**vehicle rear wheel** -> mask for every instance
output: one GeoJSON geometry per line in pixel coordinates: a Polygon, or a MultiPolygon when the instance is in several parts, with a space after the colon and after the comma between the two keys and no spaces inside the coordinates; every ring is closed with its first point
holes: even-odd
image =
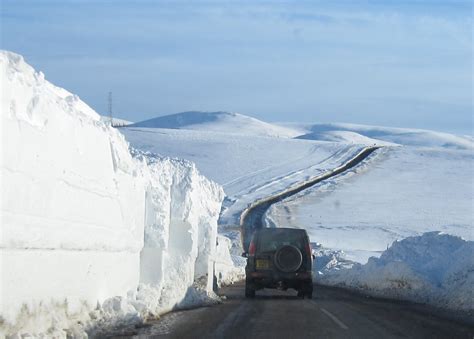
{"type": "Polygon", "coordinates": [[[245,287],[245,297],[248,298],[254,298],[255,296],[255,288],[253,284],[249,282],[246,282],[245,287]]]}

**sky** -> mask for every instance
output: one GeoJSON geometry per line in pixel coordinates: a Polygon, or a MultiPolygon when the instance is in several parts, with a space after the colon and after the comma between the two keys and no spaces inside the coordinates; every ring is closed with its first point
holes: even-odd
{"type": "Polygon", "coordinates": [[[238,112],[267,121],[316,122],[344,122],[390,126],[423,128],[473,135],[473,48],[472,43],[473,13],[471,1],[406,0],[326,1],[222,1],[216,2],[192,1],[47,1],[1,0],[1,48],[22,54],[28,63],[44,73],[49,81],[78,95],[99,113],[106,115],[108,91],[113,92],[113,110],[116,117],[137,121],[189,110],[238,112]]]}

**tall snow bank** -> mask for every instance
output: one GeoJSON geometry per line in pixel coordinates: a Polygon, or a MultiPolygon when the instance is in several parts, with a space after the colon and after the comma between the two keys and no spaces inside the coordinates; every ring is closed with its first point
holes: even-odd
{"type": "Polygon", "coordinates": [[[462,238],[437,232],[429,232],[419,236],[409,237],[403,240],[394,242],[379,258],[371,257],[366,265],[356,264],[347,270],[333,262],[339,258],[334,256],[317,279],[320,283],[345,287],[360,290],[376,296],[409,300],[431,304],[443,308],[472,312],[474,308],[474,242],[463,240],[462,238]],[[335,270],[328,266],[336,266],[335,270]]]}
{"type": "Polygon", "coordinates": [[[141,255],[140,281],[145,285],[142,289],[147,290],[151,287],[159,291],[159,302],[151,307],[154,313],[160,313],[188,301],[189,294],[196,293],[189,288],[194,284],[194,288],[204,291],[212,291],[214,279],[214,266],[217,242],[217,221],[224,194],[220,186],[200,175],[194,164],[188,161],[159,157],[149,153],[145,154],[137,151],[136,156],[145,160],[149,169],[149,183],[146,193],[146,198],[144,245],[141,255]]]}
{"type": "Polygon", "coordinates": [[[214,257],[216,252],[217,220],[223,193],[220,187],[200,175],[193,164],[183,161],[161,158],[145,161],[133,158],[123,137],[118,131],[101,122],[100,116],[74,95],[49,83],[17,54],[1,51],[0,56],[2,151],[0,167],[1,181],[1,269],[0,334],[40,334],[57,337],[84,334],[84,330],[120,318],[136,321],[170,308],[201,300],[212,292],[214,257]]]}
{"type": "Polygon", "coordinates": [[[144,178],[137,175],[137,163],[133,161],[124,138],[116,131],[104,125],[97,114],[77,97],[47,82],[42,73],[37,73],[18,55],[7,52],[0,53],[2,145],[1,175],[2,179],[2,235],[1,239],[2,275],[1,317],[16,330],[22,327],[32,331],[47,331],[51,324],[44,320],[55,304],[61,305],[67,313],[75,313],[87,305],[91,307],[111,296],[124,294],[139,283],[139,256],[143,243],[144,213],[144,178]]]}

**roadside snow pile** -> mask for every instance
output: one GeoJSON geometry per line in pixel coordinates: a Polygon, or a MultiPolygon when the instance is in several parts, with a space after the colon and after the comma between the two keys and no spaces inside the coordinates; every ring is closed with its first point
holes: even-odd
{"type": "Polygon", "coordinates": [[[383,252],[380,258],[371,257],[366,265],[354,264],[350,269],[329,269],[315,277],[319,283],[344,287],[362,291],[375,296],[408,300],[431,304],[438,307],[471,312],[474,308],[474,242],[463,240],[462,238],[437,232],[428,232],[420,236],[410,237],[403,240],[394,242],[390,248],[383,252]]]}
{"type": "Polygon", "coordinates": [[[245,272],[246,258],[242,258],[242,250],[240,249],[239,253],[233,253],[232,249],[236,244],[240,244],[240,231],[238,239],[232,239],[228,237],[228,234],[218,236],[218,241],[215,265],[215,268],[218,286],[228,285],[238,281],[241,281],[245,279],[245,272]]]}
{"type": "MultiPolygon", "coordinates": [[[[102,122],[99,115],[74,95],[49,83],[17,54],[1,51],[0,58],[2,144],[1,171],[1,231],[2,287],[0,305],[0,335],[22,335],[54,337],[82,336],[121,321],[138,322],[176,307],[184,307],[205,302],[215,302],[217,298],[212,291],[215,255],[226,251],[225,246],[217,248],[217,221],[223,197],[222,188],[199,174],[193,163],[141,154],[131,155],[125,140],[119,132],[102,122]]],[[[218,276],[225,277],[233,263],[221,255],[218,276]]]]}
{"type": "Polygon", "coordinates": [[[312,252],[316,259],[313,262],[313,271],[315,275],[322,275],[343,269],[347,269],[352,268],[355,263],[352,261],[345,258],[345,254],[343,251],[324,248],[320,243],[311,243],[312,252]]]}

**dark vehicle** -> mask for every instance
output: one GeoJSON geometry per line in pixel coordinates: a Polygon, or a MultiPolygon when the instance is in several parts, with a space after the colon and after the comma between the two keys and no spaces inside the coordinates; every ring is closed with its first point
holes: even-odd
{"type": "Polygon", "coordinates": [[[264,288],[276,288],[285,290],[289,288],[292,288],[298,291],[298,297],[303,297],[312,298],[313,289],[312,280],[312,253],[308,236],[305,230],[300,229],[282,228],[263,228],[255,231],[250,242],[248,253],[242,254],[248,258],[246,268],[246,275],[245,296],[249,298],[255,297],[255,291],[264,288]]]}

